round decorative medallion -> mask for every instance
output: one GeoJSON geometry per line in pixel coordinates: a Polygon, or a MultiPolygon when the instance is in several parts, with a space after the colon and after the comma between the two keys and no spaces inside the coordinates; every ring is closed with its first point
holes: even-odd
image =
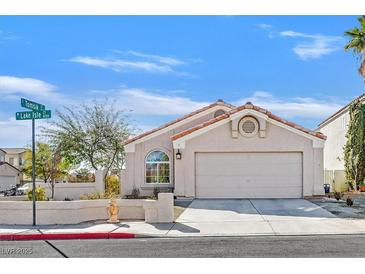
{"type": "Polygon", "coordinates": [[[252,117],[245,117],[241,119],[238,126],[239,127],[239,131],[241,135],[247,137],[251,137],[257,134],[259,127],[259,125],[256,119],[252,117]]]}

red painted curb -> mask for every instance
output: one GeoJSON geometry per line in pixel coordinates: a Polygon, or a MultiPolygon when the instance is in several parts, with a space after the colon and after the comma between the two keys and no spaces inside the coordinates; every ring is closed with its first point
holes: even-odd
{"type": "Polygon", "coordinates": [[[14,235],[8,234],[0,234],[0,241],[3,240],[4,241],[8,241],[12,240],[12,236],[14,235]]]}
{"type": "Polygon", "coordinates": [[[92,233],[60,233],[38,234],[0,234],[0,240],[7,241],[11,241],[34,240],[57,240],[78,239],[107,239],[111,238],[115,239],[122,238],[135,238],[137,235],[130,233],[121,233],[99,232],[94,232],[92,233]]]}
{"type": "Polygon", "coordinates": [[[135,238],[136,236],[135,234],[127,233],[109,233],[109,238],[135,238]]]}

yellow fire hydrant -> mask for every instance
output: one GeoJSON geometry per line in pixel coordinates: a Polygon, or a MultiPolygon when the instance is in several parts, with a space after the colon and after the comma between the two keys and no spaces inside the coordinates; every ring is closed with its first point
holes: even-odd
{"type": "Polygon", "coordinates": [[[109,205],[107,209],[109,217],[108,223],[109,222],[114,223],[118,223],[119,221],[118,217],[119,211],[119,207],[117,203],[116,199],[112,198],[110,201],[109,205]]]}

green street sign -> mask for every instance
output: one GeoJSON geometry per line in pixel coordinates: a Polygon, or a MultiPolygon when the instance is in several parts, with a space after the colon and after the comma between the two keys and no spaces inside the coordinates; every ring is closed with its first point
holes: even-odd
{"type": "Polygon", "coordinates": [[[28,100],[27,99],[21,98],[21,105],[22,107],[30,109],[34,111],[41,111],[45,110],[45,106],[41,104],[28,100]]]}
{"type": "Polygon", "coordinates": [[[16,120],[23,120],[42,119],[47,119],[51,118],[51,110],[44,110],[40,111],[30,111],[20,112],[16,112],[16,120]]]}

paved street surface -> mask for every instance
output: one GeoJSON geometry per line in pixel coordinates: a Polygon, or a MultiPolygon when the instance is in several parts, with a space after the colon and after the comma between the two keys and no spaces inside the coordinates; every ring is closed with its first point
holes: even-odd
{"type": "Polygon", "coordinates": [[[186,257],[365,257],[365,235],[333,235],[329,236],[281,236],[235,237],[211,237],[159,238],[121,239],[97,240],[74,240],[52,241],[47,242],[43,241],[22,241],[18,242],[12,241],[4,241],[0,242],[0,257],[177,257],[181,258],[186,257]],[[30,248],[33,253],[24,255],[12,255],[6,254],[6,250],[25,250],[30,248]]]}

